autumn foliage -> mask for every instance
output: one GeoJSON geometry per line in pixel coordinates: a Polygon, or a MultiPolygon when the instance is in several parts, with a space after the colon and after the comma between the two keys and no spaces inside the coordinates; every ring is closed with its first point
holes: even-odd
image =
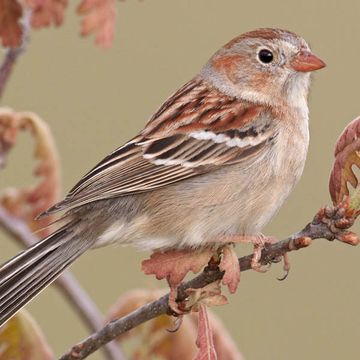
{"type": "Polygon", "coordinates": [[[3,46],[8,47],[12,47],[19,46],[21,41],[22,30],[19,22],[21,18],[23,10],[22,6],[15,0],[0,0],[0,36],[3,46]]]}
{"type": "Polygon", "coordinates": [[[42,119],[35,114],[30,112],[16,112],[8,108],[0,108],[0,130],[1,166],[5,165],[7,155],[17,142],[19,132],[24,131],[29,131],[35,142],[34,156],[36,160],[36,164],[33,174],[41,180],[34,186],[29,186],[22,188],[17,188],[11,187],[3,190],[0,196],[0,204],[13,214],[25,220],[31,229],[34,231],[45,228],[38,234],[42,236],[47,235],[48,231],[45,227],[54,220],[51,216],[36,222],[34,219],[40,212],[44,211],[57,201],[59,200],[61,189],[60,166],[57,150],[54,139],[48,126],[42,119]]]}
{"type": "MultiPolygon", "coordinates": [[[[63,25],[68,4],[68,0],[0,0],[0,36],[1,42],[4,47],[15,47],[20,46],[22,39],[22,27],[20,21],[25,11],[31,12],[30,20],[30,24],[33,29],[39,29],[51,26],[58,26],[63,25]]],[[[80,32],[82,36],[87,36],[91,34],[95,34],[95,40],[96,44],[102,47],[107,47],[111,46],[114,36],[116,15],[115,0],[82,0],[78,6],[77,11],[80,16],[82,16],[80,32]]]]}
{"type": "Polygon", "coordinates": [[[345,196],[349,196],[349,183],[355,190],[359,183],[354,171],[354,166],[360,169],[360,116],[351,122],[342,133],[338,139],[335,151],[335,160],[330,178],[329,189],[334,204],[337,204],[344,200],[345,196]]]}

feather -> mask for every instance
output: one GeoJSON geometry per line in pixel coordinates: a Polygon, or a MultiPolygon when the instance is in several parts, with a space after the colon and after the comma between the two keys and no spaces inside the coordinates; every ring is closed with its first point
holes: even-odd
{"type": "Polygon", "coordinates": [[[72,228],[78,225],[78,221],[66,225],[52,234],[21,253],[3,265],[0,269],[0,326],[6,322],[14,314],[38,294],[46,287],[67,267],[84,252],[93,245],[93,241],[85,240],[72,234],[72,228]]]}
{"type": "Polygon", "coordinates": [[[233,164],[245,160],[261,151],[276,135],[276,128],[271,120],[268,109],[257,105],[252,105],[221,93],[213,87],[209,87],[204,81],[195,78],[168,99],[149,121],[143,131],[129,142],[114,151],[84,176],[68,194],[65,199],[39,216],[41,217],[60,210],[69,210],[91,202],[106,199],[149,191],[207,172],[215,170],[221,166],[233,164]]]}

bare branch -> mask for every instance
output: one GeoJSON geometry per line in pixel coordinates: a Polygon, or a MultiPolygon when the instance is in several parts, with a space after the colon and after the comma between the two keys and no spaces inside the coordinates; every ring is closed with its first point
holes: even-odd
{"type": "MultiPolygon", "coordinates": [[[[104,322],[103,317],[92,300],[88,295],[81,287],[78,282],[72,274],[68,272],[64,272],[54,283],[60,291],[68,300],[87,326],[90,331],[97,331],[103,326],[104,322]]],[[[9,213],[0,205],[0,226],[13,238],[22,246],[27,248],[39,240],[31,231],[23,221],[15,217],[9,213]]],[[[117,343],[108,343],[104,349],[109,360],[121,360],[126,359],[117,343]]]]}
{"type": "MultiPolygon", "coordinates": [[[[344,230],[353,225],[357,213],[348,208],[348,203],[344,202],[337,207],[330,207],[320,210],[312,222],[307,225],[303,230],[290,236],[284,240],[278,242],[263,249],[260,262],[264,265],[270,264],[278,261],[280,257],[289,252],[307,247],[311,244],[311,240],[322,238],[330,240],[338,239],[355,246],[358,242],[356,235],[344,230]],[[335,225],[341,224],[341,228],[335,225]]],[[[147,304],[124,317],[110,322],[101,329],[73,347],[59,359],[62,360],[78,360],[83,359],[113,339],[139,325],[156,317],[165,314],[174,315],[168,304],[169,298],[169,293],[159,299],[147,304]]],[[[221,280],[224,274],[217,268],[213,269],[209,265],[202,273],[179,287],[177,301],[184,301],[187,297],[185,290],[189,288],[201,288],[217,280],[221,280]]],[[[238,259],[241,272],[251,269],[252,254],[238,259]]]]}
{"type": "Polygon", "coordinates": [[[3,62],[0,67],[0,99],[1,99],[9,78],[12,72],[12,70],[19,56],[24,53],[26,49],[29,42],[30,36],[30,26],[31,10],[25,8],[24,14],[21,20],[22,30],[22,37],[20,46],[14,48],[10,48],[6,51],[3,62]]]}

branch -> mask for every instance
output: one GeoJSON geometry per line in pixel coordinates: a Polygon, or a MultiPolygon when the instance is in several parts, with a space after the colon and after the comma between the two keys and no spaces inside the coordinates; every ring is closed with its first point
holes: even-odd
{"type": "Polygon", "coordinates": [[[29,37],[30,30],[30,26],[31,10],[26,9],[23,16],[21,20],[22,30],[22,37],[20,46],[14,48],[10,48],[6,51],[4,59],[0,67],[0,100],[2,97],[9,78],[12,72],[12,70],[19,56],[24,53],[26,49],[29,42],[30,36],[29,37]]]}
{"type": "MultiPolygon", "coordinates": [[[[311,244],[311,240],[322,238],[327,239],[331,241],[337,239],[352,245],[356,245],[359,241],[356,235],[345,230],[353,225],[357,213],[348,208],[348,204],[345,202],[336,207],[329,207],[320,210],[312,222],[307,225],[303,230],[290,236],[284,240],[278,242],[263,249],[260,261],[264,266],[278,261],[280,257],[289,252],[307,247],[311,244]]],[[[110,322],[101,329],[73,347],[59,359],[62,360],[78,360],[83,359],[110,341],[122,334],[145,322],[164,314],[174,315],[168,304],[169,298],[169,293],[159,299],[145,305],[122,318],[110,322]]],[[[185,290],[191,288],[201,288],[217,280],[221,280],[224,274],[218,268],[214,269],[207,267],[202,273],[191,280],[179,286],[177,301],[184,301],[187,297],[185,290]]],[[[251,269],[252,254],[238,259],[241,272],[243,272],[251,269]]]]}
{"type": "MultiPolygon", "coordinates": [[[[60,291],[68,300],[90,330],[91,331],[97,331],[103,326],[104,322],[102,315],[92,300],[88,295],[81,287],[78,282],[72,274],[68,272],[64,272],[54,283],[60,291]]],[[[0,226],[22,246],[26,248],[30,246],[39,240],[31,231],[25,223],[12,215],[1,206],[0,207],[0,226]]],[[[107,343],[104,351],[106,352],[108,360],[121,360],[125,358],[119,346],[114,343],[107,343]]]]}

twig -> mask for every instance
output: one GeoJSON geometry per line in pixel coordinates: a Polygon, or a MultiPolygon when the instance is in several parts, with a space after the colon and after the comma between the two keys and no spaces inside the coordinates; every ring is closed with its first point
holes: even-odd
{"type": "Polygon", "coordinates": [[[0,67],[0,99],[1,99],[7,84],[9,78],[12,72],[12,70],[18,58],[26,49],[29,42],[30,36],[30,26],[31,10],[25,8],[24,14],[21,20],[22,30],[22,36],[21,43],[18,47],[14,48],[10,48],[6,51],[3,62],[0,67]]]}
{"type": "MultiPolygon", "coordinates": [[[[54,283],[61,292],[68,300],[87,326],[92,332],[101,329],[104,323],[102,315],[92,300],[88,295],[81,287],[78,282],[72,274],[68,272],[64,272],[54,283]]],[[[15,217],[8,212],[0,205],[0,226],[20,244],[24,247],[28,247],[30,246],[39,240],[31,231],[23,221],[15,217]]],[[[115,343],[108,343],[104,349],[109,360],[124,360],[125,358],[119,346],[115,343]]]]}
{"type": "MultiPolygon", "coordinates": [[[[270,264],[277,261],[283,255],[288,252],[301,249],[310,245],[312,240],[322,238],[330,240],[338,239],[353,245],[356,245],[359,241],[355,234],[345,231],[345,228],[349,228],[353,223],[357,215],[352,210],[348,209],[348,205],[344,203],[335,208],[331,207],[325,209],[321,209],[312,222],[307,225],[303,230],[285,239],[263,249],[260,261],[263,265],[270,264]],[[339,219],[345,220],[340,223],[343,225],[346,221],[346,226],[342,225],[342,229],[335,226],[340,222],[339,219]]],[[[85,358],[105,344],[122,334],[143,323],[164,314],[172,315],[172,311],[168,305],[169,293],[159,299],[145,305],[122,318],[110,322],[101,329],[73,347],[58,360],[79,360],[85,358]]],[[[202,273],[191,280],[181,285],[178,289],[178,301],[184,301],[187,297],[185,290],[189,288],[201,288],[215,281],[222,279],[224,273],[218,269],[210,269],[208,266],[202,273]]],[[[241,272],[251,269],[252,254],[238,259],[241,272]]]]}

